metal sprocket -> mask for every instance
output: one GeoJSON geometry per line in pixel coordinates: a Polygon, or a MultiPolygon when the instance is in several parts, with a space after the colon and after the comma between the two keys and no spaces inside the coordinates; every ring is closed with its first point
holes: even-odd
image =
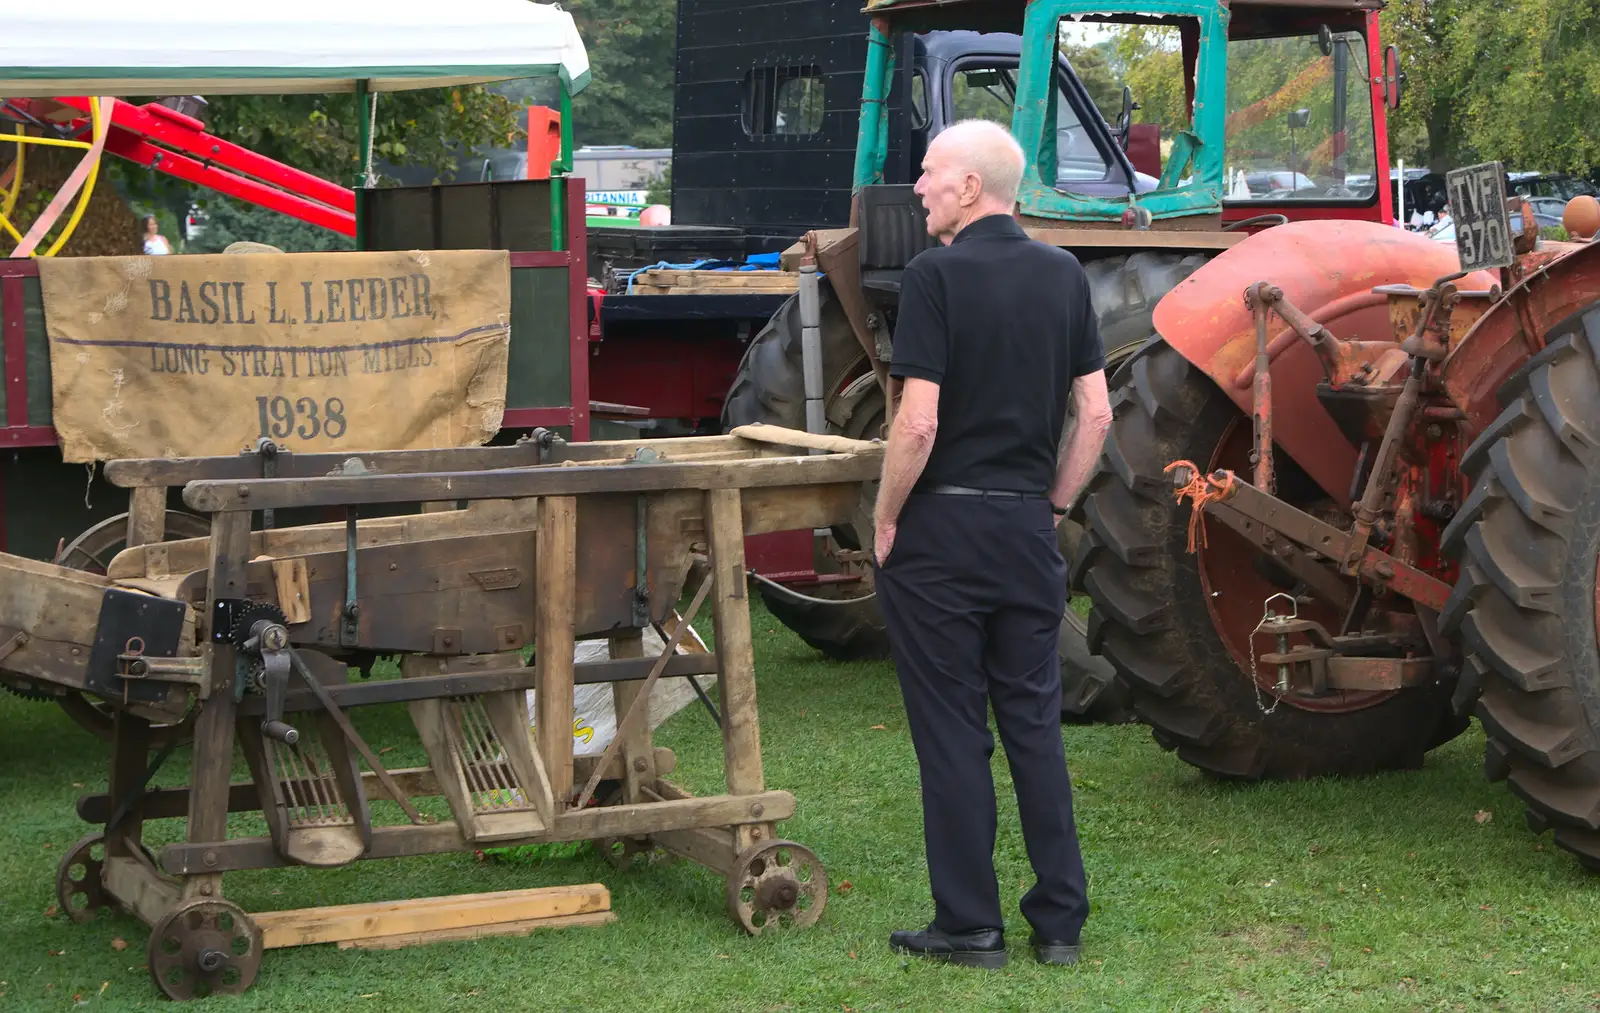
{"type": "Polygon", "coordinates": [[[263,619],[279,625],[287,625],[286,616],[282,609],[275,605],[266,603],[253,603],[240,611],[230,632],[230,637],[236,647],[243,648],[249,639],[252,627],[263,619]]]}
{"type": "Polygon", "coordinates": [[[23,699],[35,702],[46,702],[58,699],[58,694],[46,690],[31,688],[30,684],[20,685],[8,679],[0,678],[0,688],[5,690],[23,699]]]}

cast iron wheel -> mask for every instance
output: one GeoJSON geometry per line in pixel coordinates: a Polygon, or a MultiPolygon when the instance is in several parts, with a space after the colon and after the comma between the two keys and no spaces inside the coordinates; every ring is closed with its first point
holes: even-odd
{"type": "MultiPolygon", "coordinates": [[[[612,867],[620,871],[625,871],[648,864],[656,851],[655,843],[647,836],[598,837],[591,843],[612,867]]],[[[598,804],[607,807],[625,804],[625,792],[619,784],[610,790],[598,804]]]]}
{"type": "Polygon", "coordinates": [[[820,918],[827,901],[828,881],[824,866],[811,850],[787,840],[768,840],[751,845],[740,854],[726,880],[726,900],[729,914],[747,933],[757,936],[782,930],[809,927],[820,918]]]}
{"type": "Polygon", "coordinates": [[[75,923],[88,923],[112,902],[109,896],[104,890],[101,877],[105,856],[104,833],[97,831],[84,836],[71,847],[59,864],[56,885],[59,910],[75,923]]]}
{"type": "MultiPolygon", "coordinates": [[[[85,531],[63,547],[54,561],[57,565],[104,575],[111,560],[126,547],[127,513],[122,513],[105,519],[85,531]]],[[[114,734],[114,711],[104,701],[92,695],[72,692],[55,698],[64,712],[83,728],[107,742],[112,741],[114,734]]],[[[180,511],[168,510],[165,516],[165,541],[207,537],[211,526],[206,518],[180,511]]],[[[192,718],[177,725],[153,724],[150,733],[150,749],[160,749],[176,734],[181,742],[192,733],[192,718]]]]}
{"type": "Polygon", "coordinates": [[[180,1001],[216,995],[238,995],[250,988],[259,972],[263,950],[261,930],[238,905],[219,899],[196,899],[176,906],[154,925],[147,946],[147,962],[152,979],[167,997],[180,1001]]]}
{"type": "Polygon", "coordinates": [[[1475,485],[1443,536],[1444,549],[1461,560],[1461,576],[1441,617],[1443,629],[1461,644],[1467,658],[1456,700],[1462,710],[1474,709],[1487,734],[1485,772],[1492,781],[1504,779],[1526,804],[1528,824],[1537,832],[1554,829],[1554,840],[1592,871],[1600,871],[1600,626],[1597,568],[1600,558],[1600,302],[1553,330],[1548,345],[1500,388],[1499,401],[1507,407],[1463,455],[1462,467],[1475,485]]]}
{"type": "MultiPolygon", "coordinates": [[[[1256,552],[1228,528],[1206,522],[1206,544],[1191,556],[1186,547],[1190,508],[1176,503],[1167,464],[1180,458],[1194,461],[1207,471],[1224,466],[1249,475],[1250,421],[1202,374],[1162,341],[1141,348],[1112,397],[1114,419],[1099,466],[1076,510],[1087,528],[1073,562],[1073,583],[1085,587],[1094,603],[1088,625],[1089,647],[1112,663],[1132,694],[1135,710],[1160,744],[1212,775],[1246,779],[1298,779],[1329,775],[1357,775],[1421,765],[1424,752],[1458,734],[1465,725],[1451,714],[1448,685],[1438,685],[1385,693],[1339,692],[1312,700],[1288,695],[1270,716],[1272,673],[1263,670],[1251,684],[1249,635],[1261,618],[1266,597],[1291,588],[1255,563],[1256,552]]],[[[1322,494],[1286,455],[1278,455],[1278,492],[1282,498],[1308,508],[1322,494]]],[[[1336,628],[1340,618],[1318,604],[1300,608],[1300,614],[1336,628]]]]}

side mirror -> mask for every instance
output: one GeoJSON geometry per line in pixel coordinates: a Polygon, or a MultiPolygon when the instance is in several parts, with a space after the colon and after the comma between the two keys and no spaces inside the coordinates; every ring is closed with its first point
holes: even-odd
{"type": "Polygon", "coordinates": [[[1318,27],[1316,35],[1318,47],[1324,57],[1332,56],[1333,47],[1333,36],[1330,27],[1324,23],[1318,27]]]}
{"type": "Polygon", "coordinates": [[[1388,108],[1392,110],[1399,108],[1405,82],[1405,75],[1400,66],[1397,46],[1391,44],[1386,49],[1384,59],[1385,102],[1388,108]]]}
{"type": "Polygon", "coordinates": [[[1115,126],[1115,132],[1125,149],[1130,132],[1132,112],[1139,107],[1134,103],[1131,88],[1125,84],[1122,89],[1121,108],[1115,126]]]}
{"type": "Polygon", "coordinates": [[[1289,112],[1288,117],[1288,126],[1295,129],[1303,129],[1309,125],[1311,111],[1307,107],[1289,112]]]}

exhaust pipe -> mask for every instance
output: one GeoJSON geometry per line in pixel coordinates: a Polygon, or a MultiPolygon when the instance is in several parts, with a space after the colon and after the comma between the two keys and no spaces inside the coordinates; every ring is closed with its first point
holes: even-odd
{"type": "MultiPolygon", "coordinates": [[[[815,264],[805,264],[800,267],[798,290],[802,348],[802,362],[805,404],[805,423],[807,432],[821,434],[827,432],[824,411],[823,371],[820,326],[820,297],[817,270],[815,264]]],[[[825,452],[814,448],[809,451],[813,455],[825,452]]]]}

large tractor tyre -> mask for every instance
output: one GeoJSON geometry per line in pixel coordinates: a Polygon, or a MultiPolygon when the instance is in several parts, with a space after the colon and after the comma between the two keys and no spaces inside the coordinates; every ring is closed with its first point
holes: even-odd
{"type": "MultiPolygon", "coordinates": [[[[111,560],[126,547],[127,513],[122,513],[98,522],[61,548],[55,561],[58,565],[104,575],[111,560]]],[[[70,693],[56,699],[63,711],[85,730],[108,742],[114,739],[115,710],[92,694],[70,693]]],[[[166,510],[163,541],[205,537],[211,532],[208,518],[181,511],[166,510]]],[[[162,748],[175,738],[180,742],[186,741],[192,733],[193,715],[178,724],[153,724],[151,728],[151,748],[162,748]]]]}
{"type": "Polygon", "coordinates": [[[1163,296],[1210,259],[1211,254],[1146,251],[1124,256],[1115,256],[1087,262],[1084,266],[1088,279],[1100,336],[1110,364],[1117,353],[1131,350],[1155,332],[1152,317],[1156,305],[1163,296]]]}
{"type": "MultiPolygon", "coordinates": [[[[1300,779],[1329,775],[1357,775],[1421,765],[1424,753],[1462,730],[1451,711],[1447,686],[1382,693],[1341,692],[1309,701],[1291,696],[1278,703],[1270,691],[1276,674],[1263,667],[1253,684],[1250,657],[1274,648],[1266,637],[1250,645],[1268,596],[1294,588],[1283,573],[1258,563],[1254,550],[1225,526],[1207,523],[1195,554],[1188,553],[1189,506],[1177,504],[1167,463],[1186,458],[1208,471],[1223,466],[1248,476],[1251,422],[1202,374],[1166,343],[1154,340],[1139,351],[1112,398],[1114,419],[1100,464],[1076,510],[1086,529],[1073,562],[1073,577],[1091,595],[1088,646],[1109,661],[1132,694],[1135,711],[1161,745],[1210,774],[1230,779],[1300,779]]],[[[1278,495],[1307,509],[1326,510],[1331,504],[1287,456],[1278,457],[1278,495]]],[[[1339,617],[1306,605],[1299,615],[1336,626],[1339,617]]]]}
{"type": "Polygon", "coordinates": [[[1063,722],[1078,724],[1126,724],[1137,720],[1128,686],[1117,676],[1114,666],[1091,653],[1087,641],[1087,621],[1069,604],[1063,616],[1058,643],[1058,657],[1062,689],[1061,713],[1063,722]]]}
{"type": "Polygon", "coordinates": [[[1463,467],[1474,486],[1443,536],[1444,549],[1461,561],[1461,576],[1441,618],[1443,629],[1461,645],[1466,659],[1456,701],[1463,711],[1474,708],[1487,734],[1485,772],[1491,780],[1508,779],[1511,789],[1526,803],[1528,824],[1537,832],[1553,829],[1556,843],[1575,854],[1587,868],[1600,872],[1600,656],[1596,642],[1600,621],[1597,575],[1600,548],[1600,302],[1552,331],[1548,345],[1502,387],[1499,398],[1505,409],[1463,455],[1463,467]]]}

